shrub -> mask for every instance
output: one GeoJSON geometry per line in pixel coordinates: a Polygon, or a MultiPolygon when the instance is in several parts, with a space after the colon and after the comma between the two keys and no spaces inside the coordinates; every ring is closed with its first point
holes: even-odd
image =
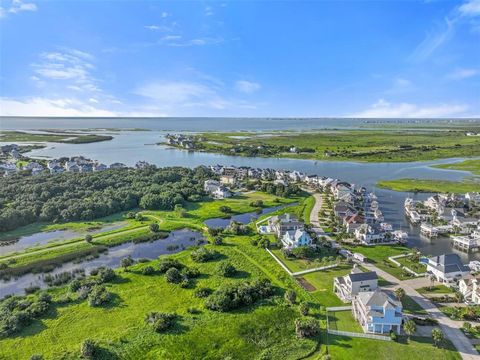
{"type": "Polygon", "coordinates": [[[182,275],[178,269],[171,267],[173,268],[168,269],[166,273],[166,281],[170,283],[176,283],[176,284],[180,283],[183,279],[182,275]]]}
{"type": "Polygon", "coordinates": [[[300,305],[299,310],[301,315],[306,316],[308,315],[310,308],[309,304],[305,302],[302,302],[300,305]]]}
{"type": "Polygon", "coordinates": [[[396,341],[397,341],[397,335],[394,331],[390,331],[390,336],[391,340],[396,341]]]}
{"type": "Polygon", "coordinates": [[[295,304],[296,300],[296,293],[292,290],[287,290],[284,295],[285,300],[290,304],[295,304]]]}
{"type": "Polygon", "coordinates": [[[186,268],[183,270],[183,274],[189,278],[195,278],[199,276],[200,276],[200,272],[198,268],[194,267],[188,267],[190,268],[186,268]]]}
{"type": "Polygon", "coordinates": [[[320,327],[318,321],[313,318],[299,318],[295,320],[295,328],[296,334],[298,338],[302,338],[315,336],[319,331],[320,327]]]}
{"type": "Polygon", "coordinates": [[[225,213],[231,213],[232,211],[230,207],[226,206],[222,206],[218,209],[222,212],[225,213]]]}
{"type": "Polygon", "coordinates": [[[142,267],[141,273],[144,275],[150,275],[154,274],[155,271],[153,267],[151,266],[147,266],[143,268],[142,267]]]}
{"type": "Polygon", "coordinates": [[[150,231],[154,232],[158,232],[160,229],[159,225],[157,224],[159,223],[153,223],[149,225],[149,227],[150,231]]]}
{"type": "Polygon", "coordinates": [[[250,305],[261,299],[269,297],[273,294],[273,288],[269,280],[258,280],[251,283],[248,282],[238,283],[231,285],[224,285],[213,293],[206,301],[205,305],[207,309],[224,312],[236,309],[241,307],[250,305]]]}
{"type": "Polygon", "coordinates": [[[252,201],[250,204],[251,207],[263,207],[264,204],[262,200],[254,200],[256,201],[252,201]]]}
{"type": "Polygon", "coordinates": [[[191,257],[193,261],[201,263],[210,261],[216,257],[217,253],[204,247],[201,247],[191,252],[191,257]]]}
{"type": "Polygon", "coordinates": [[[95,353],[97,349],[97,346],[94,341],[90,339],[86,339],[81,345],[81,347],[80,352],[82,357],[89,359],[94,358],[95,353]]]}
{"type": "Polygon", "coordinates": [[[217,236],[214,237],[212,243],[215,245],[220,246],[218,245],[223,245],[223,240],[222,236],[217,235],[217,236]]]}
{"type": "Polygon", "coordinates": [[[217,271],[221,276],[228,277],[234,276],[237,270],[235,268],[230,262],[221,262],[217,267],[217,271]]]}
{"type": "Polygon", "coordinates": [[[44,359],[43,355],[37,354],[32,355],[29,359],[30,360],[42,360],[44,359]]]}
{"type": "Polygon", "coordinates": [[[99,269],[98,274],[98,279],[99,283],[102,283],[111,281],[115,279],[116,278],[116,274],[114,270],[110,268],[107,268],[103,267],[99,269]]]}
{"type": "Polygon", "coordinates": [[[80,280],[76,279],[74,279],[69,285],[69,290],[72,292],[76,292],[80,289],[82,285],[80,280]]]}
{"type": "Polygon", "coordinates": [[[129,266],[133,265],[134,261],[131,256],[130,256],[123,258],[121,261],[121,266],[125,269],[123,270],[127,271],[129,266]]]}
{"type": "Polygon", "coordinates": [[[176,318],[176,314],[164,313],[155,312],[151,312],[146,315],[145,320],[146,323],[153,327],[154,331],[159,332],[163,332],[167,330],[173,326],[175,318],[176,318]]]}
{"type": "Polygon", "coordinates": [[[91,243],[93,239],[92,235],[88,234],[86,235],[85,236],[85,240],[87,243],[91,243]]]}
{"type": "Polygon", "coordinates": [[[111,299],[112,295],[111,293],[107,291],[105,287],[100,285],[95,285],[91,290],[88,295],[88,304],[92,307],[100,306],[104,304],[109,302],[111,299]]]}
{"type": "Polygon", "coordinates": [[[207,288],[203,287],[205,288],[200,288],[195,291],[194,296],[198,298],[205,298],[209,296],[212,292],[213,291],[209,288],[207,288]]]}
{"type": "Polygon", "coordinates": [[[161,273],[164,273],[171,268],[176,268],[177,270],[181,270],[185,266],[178,261],[173,259],[165,258],[167,259],[162,260],[159,265],[158,268],[161,273]]]}

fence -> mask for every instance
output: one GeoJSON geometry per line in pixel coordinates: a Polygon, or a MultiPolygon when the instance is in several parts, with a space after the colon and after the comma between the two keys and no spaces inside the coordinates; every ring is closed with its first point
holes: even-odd
{"type": "Polygon", "coordinates": [[[344,331],[334,330],[327,329],[328,334],[335,335],[345,336],[361,338],[366,338],[371,339],[388,341],[392,341],[390,337],[378,335],[362,333],[356,333],[344,331]]]}
{"type": "Polygon", "coordinates": [[[392,262],[398,267],[400,267],[413,275],[417,277],[424,276],[427,274],[425,273],[418,273],[412,270],[406,266],[403,266],[402,264],[395,260],[395,259],[409,256],[413,255],[413,253],[408,253],[410,254],[403,254],[390,257],[388,257],[388,260],[392,262]]]}
{"type": "Polygon", "coordinates": [[[331,307],[327,307],[326,309],[327,313],[329,311],[335,312],[333,311],[338,311],[351,310],[352,308],[353,307],[349,305],[347,306],[331,307]]]}

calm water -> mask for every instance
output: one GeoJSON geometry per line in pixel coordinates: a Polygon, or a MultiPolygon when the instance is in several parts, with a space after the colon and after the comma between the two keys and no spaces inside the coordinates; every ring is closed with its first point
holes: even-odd
{"type": "Polygon", "coordinates": [[[253,212],[235,215],[228,218],[217,218],[209,219],[204,222],[209,228],[224,228],[228,226],[232,220],[242,224],[247,224],[257,219],[261,215],[268,214],[287,207],[295,205],[297,203],[291,203],[293,204],[284,205],[262,209],[260,213],[253,212]]]}
{"type": "Polygon", "coordinates": [[[96,229],[92,231],[82,231],[78,232],[70,230],[58,230],[46,232],[41,232],[26,236],[22,236],[17,239],[10,241],[0,241],[0,255],[22,250],[31,247],[57,241],[62,241],[81,237],[87,234],[93,235],[122,228],[127,224],[123,222],[120,222],[102,227],[101,229],[96,229]]]}
{"type": "MultiPolygon", "coordinates": [[[[185,229],[170,232],[167,238],[151,242],[135,244],[136,243],[126,243],[115,247],[109,248],[108,252],[102,254],[97,258],[79,263],[66,263],[49,273],[52,275],[81,268],[85,270],[87,274],[93,269],[103,266],[114,268],[120,267],[121,259],[130,255],[133,259],[137,260],[141,258],[154,259],[163,254],[170,254],[178,252],[184,249],[195,245],[197,240],[202,240],[204,239],[201,233],[185,229]],[[179,246],[174,250],[168,250],[169,246],[179,246]]],[[[43,275],[35,274],[28,274],[6,282],[0,281],[0,299],[8,294],[21,294],[26,287],[34,285],[45,287],[43,280],[43,275]]]]}

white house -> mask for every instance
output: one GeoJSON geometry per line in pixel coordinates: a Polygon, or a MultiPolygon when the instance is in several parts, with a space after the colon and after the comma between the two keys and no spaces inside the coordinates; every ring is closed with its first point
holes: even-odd
{"type": "Polygon", "coordinates": [[[204,183],[204,191],[209,194],[214,198],[217,199],[221,199],[231,197],[231,194],[229,190],[218,182],[219,181],[213,180],[206,180],[204,183]]]}
{"type": "Polygon", "coordinates": [[[296,248],[300,246],[309,246],[312,244],[312,240],[308,233],[300,228],[296,230],[286,231],[281,239],[282,245],[283,243],[284,248],[291,249],[296,248]]]}
{"type": "Polygon", "coordinates": [[[373,291],[377,289],[378,285],[378,277],[375,271],[363,272],[355,266],[351,272],[351,273],[341,277],[334,278],[334,291],[337,296],[344,302],[351,302],[353,297],[361,292],[373,291]]]}
{"type": "Polygon", "coordinates": [[[427,268],[427,272],[433,274],[438,281],[443,283],[449,285],[457,281],[470,273],[470,269],[463,264],[460,258],[457,254],[446,254],[444,255],[436,256],[428,259],[427,268]]]}
{"type": "Polygon", "coordinates": [[[386,334],[392,331],[400,335],[403,316],[402,311],[403,310],[401,302],[395,299],[392,295],[377,288],[375,291],[361,292],[354,296],[352,302],[352,312],[354,317],[359,323],[366,333],[386,334]]]}
{"type": "Polygon", "coordinates": [[[480,276],[475,277],[471,275],[467,275],[467,276],[459,280],[458,287],[459,285],[459,291],[463,296],[466,302],[475,304],[480,305],[480,276]]]}

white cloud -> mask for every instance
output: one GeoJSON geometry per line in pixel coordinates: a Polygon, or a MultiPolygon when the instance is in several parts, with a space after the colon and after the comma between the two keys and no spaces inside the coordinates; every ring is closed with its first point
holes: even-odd
{"type": "Polygon", "coordinates": [[[134,93],[141,96],[153,99],[165,105],[173,105],[184,104],[188,102],[196,101],[207,98],[213,97],[215,94],[214,90],[203,84],[192,82],[153,82],[155,83],[150,83],[136,89],[134,93]]]}
{"type": "Polygon", "coordinates": [[[431,56],[434,52],[446,42],[451,39],[454,33],[454,26],[455,20],[452,20],[446,17],[443,24],[442,23],[441,28],[427,34],[423,41],[419,44],[412,54],[410,55],[409,60],[416,62],[419,62],[424,60],[431,56]]]}
{"type": "Polygon", "coordinates": [[[223,42],[223,38],[216,38],[208,37],[188,39],[184,39],[178,35],[169,35],[171,36],[166,36],[160,39],[160,40],[157,44],[175,47],[203,46],[208,45],[215,45],[223,42]]]}
{"type": "Polygon", "coordinates": [[[454,71],[447,76],[450,79],[456,80],[460,80],[468,78],[475,76],[479,74],[479,70],[475,69],[466,68],[462,68],[454,71]]]}
{"type": "Polygon", "coordinates": [[[480,15],[480,0],[471,0],[467,1],[459,7],[459,11],[463,16],[472,17],[480,15]]]}
{"type": "Polygon", "coordinates": [[[351,115],[351,117],[366,118],[431,118],[455,116],[463,116],[468,109],[468,106],[460,104],[441,104],[421,106],[410,103],[399,103],[395,104],[387,102],[382,98],[365,110],[351,115]]]}
{"type": "Polygon", "coordinates": [[[161,17],[163,18],[167,18],[167,17],[171,16],[171,14],[165,11],[161,13],[161,17]]]}
{"type": "Polygon", "coordinates": [[[205,9],[205,16],[210,16],[214,15],[214,13],[211,7],[210,6],[206,6],[205,9]]]}
{"type": "Polygon", "coordinates": [[[35,3],[26,3],[20,0],[13,0],[10,6],[7,10],[3,9],[0,12],[1,17],[2,16],[6,16],[5,15],[6,12],[14,14],[26,11],[34,12],[38,9],[35,3]]]}
{"type": "Polygon", "coordinates": [[[235,89],[238,91],[245,93],[252,93],[258,91],[261,87],[261,85],[257,83],[248,81],[246,80],[239,80],[235,82],[235,89]]]}
{"type": "Polygon", "coordinates": [[[407,87],[411,85],[412,84],[410,80],[403,78],[402,78],[399,77],[394,80],[394,85],[400,87],[407,87]]]}
{"type": "Polygon", "coordinates": [[[97,79],[90,73],[94,68],[93,62],[94,56],[86,52],[75,49],[63,49],[62,51],[48,52],[41,53],[39,57],[41,61],[31,65],[35,73],[33,79],[37,81],[48,81],[53,85],[52,81],[58,81],[63,83],[69,89],[78,91],[95,92],[101,91],[97,85],[97,79]]]}
{"type": "Polygon", "coordinates": [[[19,100],[6,98],[0,98],[0,116],[46,116],[69,117],[78,117],[82,116],[89,117],[107,117],[118,116],[118,113],[103,109],[98,108],[76,99],[70,98],[61,98],[51,99],[40,97],[34,97],[23,100],[19,100]]]}
{"type": "Polygon", "coordinates": [[[153,31],[156,30],[160,30],[160,26],[156,25],[148,25],[143,27],[145,27],[145,28],[153,31]]]}

